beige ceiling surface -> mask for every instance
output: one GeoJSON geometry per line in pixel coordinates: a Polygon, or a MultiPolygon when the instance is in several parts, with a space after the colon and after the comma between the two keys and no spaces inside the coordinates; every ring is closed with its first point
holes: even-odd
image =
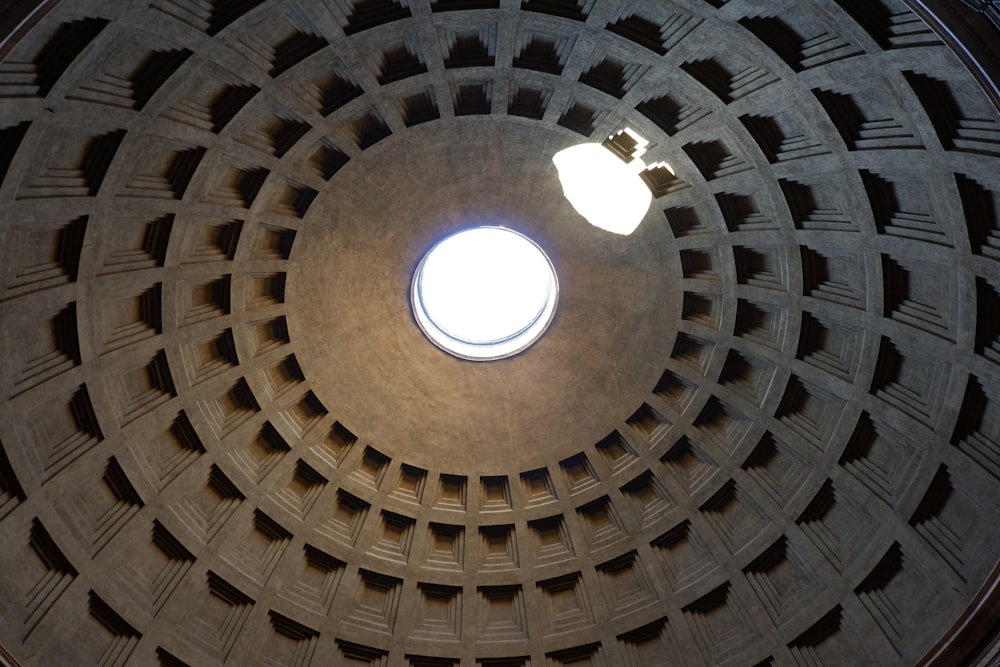
{"type": "Polygon", "coordinates": [[[994,109],[946,48],[897,0],[679,1],[544,0],[80,1],[59,2],[0,63],[0,644],[23,665],[819,665],[914,665],[967,609],[1000,558],[996,521],[1000,487],[1000,234],[1000,122],[994,109]],[[449,231],[484,222],[524,230],[550,253],[562,286],[553,326],[535,346],[512,359],[478,364],[451,358],[423,338],[408,309],[409,278],[423,253],[449,231]],[[618,238],[586,225],[563,198],[550,158],[559,148],[603,138],[627,125],[654,141],[646,161],[667,160],[678,176],[659,175],[653,204],[636,235],[618,238]]]}
{"type": "Polygon", "coordinates": [[[288,282],[288,303],[312,304],[288,312],[290,338],[305,351],[298,361],[322,403],[336,407],[337,418],[351,429],[359,425],[382,452],[421,467],[507,474],[538,468],[579,453],[581,442],[597,442],[631,415],[656,385],[670,352],[682,296],[680,264],[670,231],[651,214],[643,230],[630,238],[614,237],[585,223],[564,198],[550,156],[575,139],[567,133],[512,123],[503,125],[471,124],[427,129],[400,146],[387,142],[377,153],[352,162],[337,173],[336,186],[315,201],[309,214],[318,222],[300,230],[288,282]],[[409,303],[411,278],[418,261],[443,234],[476,224],[503,224],[527,234],[547,249],[561,282],[556,319],[540,342],[518,357],[493,363],[472,363],[450,356],[429,343],[414,322],[409,303]],[[376,183],[365,182],[373,171],[379,176],[376,183]]]}

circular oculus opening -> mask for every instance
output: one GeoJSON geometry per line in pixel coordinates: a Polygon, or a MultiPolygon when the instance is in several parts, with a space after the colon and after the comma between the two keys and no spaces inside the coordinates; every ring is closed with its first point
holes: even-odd
{"type": "Polygon", "coordinates": [[[451,235],[439,242],[423,257],[414,275],[411,291],[412,307],[417,324],[434,344],[457,357],[473,360],[493,360],[512,356],[524,350],[542,335],[553,318],[558,296],[558,283],[551,261],[537,244],[522,234],[504,227],[485,226],[463,230],[451,235]]]}

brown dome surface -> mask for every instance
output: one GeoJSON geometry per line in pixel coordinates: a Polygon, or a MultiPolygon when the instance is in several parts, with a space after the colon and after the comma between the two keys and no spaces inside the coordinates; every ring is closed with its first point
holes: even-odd
{"type": "Polygon", "coordinates": [[[595,665],[914,665],[955,663],[993,637],[990,594],[1000,549],[1000,115],[950,49],[899,0],[143,0],[65,0],[45,3],[0,48],[0,660],[25,665],[595,665]],[[536,344],[509,359],[474,363],[450,356],[424,338],[409,308],[411,277],[424,252],[452,231],[481,224],[509,225],[545,248],[560,278],[559,305],[552,325],[536,344]],[[653,203],[635,234],[619,237],[586,224],[564,197],[551,156],[566,146],[602,140],[626,126],[653,141],[645,162],[667,161],[677,174],[652,173],[653,203]]]}
{"type": "Polygon", "coordinates": [[[632,414],[656,384],[669,357],[683,292],[680,262],[671,233],[649,213],[650,223],[630,237],[616,237],[584,223],[563,195],[551,161],[552,154],[579,140],[568,133],[513,122],[429,126],[395,151],[390,143],[338,171],[337,187],[317,198],[309,212],[317,222],[301,230],[288,278],[286,302],[314,304],[288,313],[289,337],[306,351],[298,361],[321,403],[336,407],[337,418],[353,430],[360,426],[382,453],[420,467],[506,474],[539,468],[579,453],[581,442],[597,442],[632,414]],[[526,234],[544,247],[554,264],[561,286],[555,321],[538,343],[516,357],[496,362],[471,364],[430,345],[414,322],[410,306],[411,277],[421,257],[445,234],[480,224],[503,224],[526,234]],[[384,196],[381,183],[405,190],[406,197],[384,196]]]}

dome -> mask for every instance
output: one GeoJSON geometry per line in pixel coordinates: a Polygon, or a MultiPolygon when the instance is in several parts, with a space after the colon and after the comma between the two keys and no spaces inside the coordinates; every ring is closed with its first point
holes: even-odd
{"type": "MultiPolygon", "coordinates": [[[[984,665],[997,656],[1000,552],[1000,76],[996,3],[886,0],[14,0],[0,15],[0,662],[15,665],[315,665],[540,667],[638,665],[984,665]],[[538,244],[558,279],[558,306],[533,317],[548,326],[533,343],[504,358],[477,363],[429,341],[410,301],[420,260],[445,239],[469,227],[505,227],[538,244]],[[588,223],[564,192],[554,155],[587,143],[634,167],[651,201],[634,233],[613,233],[588,223]]],[[[595,182],[612,210],[635,210],[610,183],[595,182]]]]}

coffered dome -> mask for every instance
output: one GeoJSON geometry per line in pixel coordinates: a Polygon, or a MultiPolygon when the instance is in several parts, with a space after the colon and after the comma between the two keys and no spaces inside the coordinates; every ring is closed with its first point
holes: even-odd
{"type": "Polygon", "coordinates": [[[733,665],[949,665],[989,656],[998,600],[991,596],[1000,551],[1000,117],[978,82],[929,27],[898,0],[56,0],[12,4],[0,55],[0,660],[22,665],[733,665]],[[487,361],[462,360],[432,343],[412,315],[413,276],[423,256],[448,234],[477,225],[509,227],[539,244],[558,277],[558,306],[540,339],[513,356],[487,361]],[[564,194],[552,156],[579,143],[599,143],[627,127],[651,142],[644,157],[652,204],[634,234],[617,235],[587,224],[564,194]]]}

